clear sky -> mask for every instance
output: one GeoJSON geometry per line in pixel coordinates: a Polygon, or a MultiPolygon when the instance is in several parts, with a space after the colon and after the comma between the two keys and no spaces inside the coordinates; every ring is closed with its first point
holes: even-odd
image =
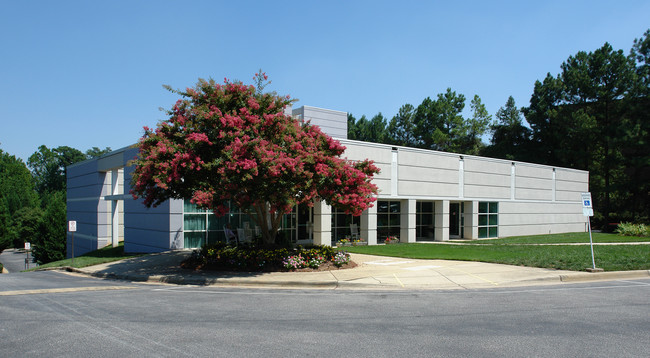
{"type": "Polygon", "coordinates": [[[268,88],[300,100],[295,106],[307,105],[339,110],[370,117],[380,112],[390,119],[405,102],[417,106],[425,97],[434,97],[449,87],[470,99],[477,93],[493,116],[512,94],[518,106],[528,106],[535,80],[542,80],[548,72],[556,76],[563,61],[579,51],[594,51],[606,42],[628,53],[635,38],[640,38],[650,26],[650,1],[568,1],[162,1],[20,1],[0,0],[0,149],[25,160],[43,144],[50,148],[65,145],[84,151],[94,146],[117,149],[135,143],[142,134],[142,126],[153,126],[166,117],[158,108],[171,108],[177,97],[162,88],[163,83],[179,89],[194,85],[199,77],[221,80],[225,77],[250,83],[254,73],[261,67],[273,82],[268,88]]]}

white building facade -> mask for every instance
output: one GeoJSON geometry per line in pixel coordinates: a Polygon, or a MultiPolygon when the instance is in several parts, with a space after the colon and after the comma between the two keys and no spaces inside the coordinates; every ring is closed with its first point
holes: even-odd
{"type": "MultiPolygon", "coordinates": [[[[452,239],[474,239],[586,231],[586,218],[582,215],[581,193],[588,191],[589,174],[585,171],[497,159],[347,140],[347,113],[305,106],[292,111],[295,117],[321,127],[323,131],[336,138],[346,147],[345,156],[352,160],[372,159],[381,170],[373,181],[379,188],[376,204],[358,217],[347,215],[320,202],[311,207],[301,206],[285,216],[282,232],[285,239],[295,243],[333,245],[337,240],[357,234],[370,245],[383,243],[387,236],[399,237],[400,242],[445,241],[452,239]]],[[[77,231],[74,238],[76,255],[123,241],[127,252],[158,252],[174,249],[199,247],[203,244],[225,240],[223,229],[226,223],[239,230],[241,237],[255,235],[255,223],[235,207],[224,218],[199,210],[188,201],[171,200],[155,208],[148,209],[128,194],[131,168],[127,163],[137,155],[137,149],[129,147],[68,167],[68,219],[77,221],[77,231]]],[[[68,254],[72,248],[71,235],[68,233],[68,254]]]]}

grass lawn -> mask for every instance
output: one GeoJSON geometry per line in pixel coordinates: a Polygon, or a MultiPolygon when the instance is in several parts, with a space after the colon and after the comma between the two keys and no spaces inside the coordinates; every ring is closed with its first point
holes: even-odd
{"type": "Polygon", "coordinates": [[[27,271],[32,271],[44,268],[53,267],[58,267],[67,266],[79,268],[95,265],[108,262],[116,261],[131,257],[142,256],[138,254],[125,254],[124,251],[123,242],[117,247],[113,248],[111,245],[98,250],[96,250],[74,258],[74,266],[72,263],[72,259],[68,259],[56,261],[41,265],[27,271]]]}
{"type": "MultiPolygon", "coordinates": [[[[552,243],[580,243],[589,241],[588,234],[579,233],[518,237],[504,239],[472,241],[465,245],[425,244],[420,243],[389,245],[344,247],[345,251],[364,254],[421,259],[440,259],[487,262],[534,267],[552,268],[556,269],[580,271],[592,266],[590,245],[558,245],[546,246],[529,244],[552,243]]],[[[606,271],[614,271],[650,269],[650,245],[608,245],[606,246],[594,246],[594,251],[596,267],[602,268],[606,271]]],[[[599,238],[597,242],[637,242],[638,238],[623,237],[611,234],[598,234],[599,238]]],[[[648,238],[640,241],[650,241],[648,238]]]]}
{"type": "MultiPolygon", "coordinates": [[[[498,239],[480,240],[468,241],[468,243],[475,244],[488,244],[492,245],[497,244],[545,244],[568,243],[589,243],[589,233],[566,233],[564,234],[538,235],[528,236],[521,236],[498,239]]],[[[608,243],[631,242],[650,242],[650,237],[635,237],[604,233],[593,233],[592,238],[594,243],[608,243]]]]}

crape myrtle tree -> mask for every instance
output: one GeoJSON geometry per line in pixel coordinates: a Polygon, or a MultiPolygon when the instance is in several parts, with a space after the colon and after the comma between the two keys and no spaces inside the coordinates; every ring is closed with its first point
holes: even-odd
{"type": "Polygon", "coordinates": [[[169,199],[188,199],[199,207],[213,211],[218,217],[227,214],[229,201],[248,214],[262,230],[264,245],[272,245],[280,228],[283,215],[299,204],[312,205],[315,200],[321,200],[348,213],[359,215],[373,204],[378,188],[370,181],[379,170],[370,160],[355,162],[340,158],[346,148],[316,127],[299,121],[284,113],[284,108],[292,102],[290,98],[262,92],[268,77],[261,71],[254,76],[257,86],[224,80],[224,84],[218,84],[213,80],[199,80],[195,87],[183,91],[166,88],[182,97],[168,113],[170,119],[160,122],[155,129],[145,128],[145,133],[138,143],[139,155],[133,162],[132,193],[135,198],[142,197],[146,207],[156,206],[169,199]]]}

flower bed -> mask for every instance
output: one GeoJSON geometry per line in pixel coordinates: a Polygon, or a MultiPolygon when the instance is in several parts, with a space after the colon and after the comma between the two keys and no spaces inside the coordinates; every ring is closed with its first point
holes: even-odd
{"type": "Polygon", "coordinates": [[[399,238],[395,236],[389,236],[385,239],[384,243],[387,244],[395,244],[399,243],[399,238]]]}
{"type": "Polygon", "coordinates": [[[185,268],[197,270],[252,271],[282,271],[308,268],[316,270],[323,266],[329,266],[341,267],[350,263],[350,254],[343,252],[336,252],[331,246],[317,246],[290,248],[263,248],[247,245],[231,246],[221,243],[213,245],[206,245],[199,249],[194,251],[191,257],[184,261],[181,266],[185,268]]]}
{"type": "Polygon", "coordinates": [[[367,242],[362,239],[351,239],[347,237],[336,242],[336,246],[338,247],[355,246],[360,246],[367,245],[367,242]]]}

